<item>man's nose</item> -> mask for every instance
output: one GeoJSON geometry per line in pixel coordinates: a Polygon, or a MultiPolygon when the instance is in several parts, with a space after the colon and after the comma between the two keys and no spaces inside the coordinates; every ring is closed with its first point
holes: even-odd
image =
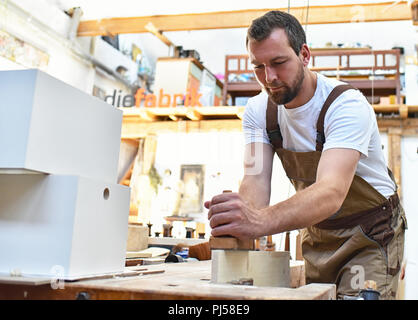
{"type": "Polygon", "coordinates": [[[270,84],[276,82],[278,79],[277,75],[273,67],[266,66],[265,71],[265,79],[267,84],[270,84]]]}

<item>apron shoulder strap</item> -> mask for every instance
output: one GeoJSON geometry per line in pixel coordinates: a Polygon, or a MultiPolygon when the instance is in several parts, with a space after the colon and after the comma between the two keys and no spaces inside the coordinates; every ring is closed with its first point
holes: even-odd
{"type": "Polygon", "coordinates": [[[392,172],[389,168],[390,167],[387,167],[388,173],[389,176],[392,181],[394,182],[395,186],[395,193],[396,193],[398,189],[398,185],[397,184],[394,176],[392,172]]]}
{"type": "Polygon", "coordinates": [[[339,85],[334,88],[329,95],[326,100],[320,112],[317,122],[317,127],[316,125],[317,130],[316,145],[316,151],[322,151],[323,149],[323,145],[325,142],[324,125],[324,121],[325,115],[327,111],[330,106],[335,100],[339,96],[344,92],[347,90],[352,89],[357,89],[352,86],[347,84],[348,85],[339,85]]]}
{"type": "Polygon", "coordinates": [[[278,123],[278,108],[276,104],[275,104],[269,97],[268,100],[266,112],[266,129],[270,142],[274,147],[275,149],[282,148],[283,146],[283,141],[282,137],[278,123]]]}

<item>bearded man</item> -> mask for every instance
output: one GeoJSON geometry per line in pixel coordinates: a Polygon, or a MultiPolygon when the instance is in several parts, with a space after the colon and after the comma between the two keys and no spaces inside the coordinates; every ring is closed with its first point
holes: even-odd
{"type": "Polygon", "coordinates": [[[205,203],[213,236],[228,235],[243,239],[260,237],[292,230],[301,230],[302,252],[305,261],[306,283],[335,283],[337,287],[337,298],[359,295],[359,288],[354,283],[355,270],[363,270],[365,280],[375,280],[381,299],[393,299],[396,294],[400,267],[403,258],[404,234],[406,219],[397,194],[397,187],[392,175],[385,162],[374,110],[362,93],[347,84],[311,71],[308,66],[311,55],[302,26],[293,15],[278,11],[271,11],[252,22],[247,34],[247,48],[256,78],[263,89],[260,94],[248,100],[243,119],[243,129],[246,143],[245,148],[244,176],[238,193],[226,193],[217,195],[205,203]],[[297,191],[295,195],[284,201],[270,205],[272,163],[275,152],[278,156],[288,177],[297,191]]]}

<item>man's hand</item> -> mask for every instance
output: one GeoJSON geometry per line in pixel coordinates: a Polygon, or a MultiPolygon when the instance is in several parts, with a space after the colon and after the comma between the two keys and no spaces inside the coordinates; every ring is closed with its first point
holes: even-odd
{"type": "Polygon", "coordinates": [[[274,151],[270,145],[258,142],[246,145],[244,155],[244,177],[240,185],[239,193],[224,193],[213,197],[211,201],[205,201],[205,207],[209,210],[208,217],[212,231],[213,236],[229,235],[242,239],[249,238],[253,239],[264,235],[269,232],[267,218],[261,210],[269,205],[271,176],[274,151]]]}
{"type": "Polygon", "coordinates": [[[261,211],[253,208],[237,193],[224,193],[213,197],[211,201],[206,201],[204,205],[209,210],[208,215],[213,236],[223,236],[228,235],[243,239],[248,238],[253,239],[263,235],[263,225],[264,219],[261,211]]]}

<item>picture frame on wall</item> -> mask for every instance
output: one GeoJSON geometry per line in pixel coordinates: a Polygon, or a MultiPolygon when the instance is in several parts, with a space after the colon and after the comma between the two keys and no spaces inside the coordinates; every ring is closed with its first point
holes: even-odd
{"type": "Polygon", "coordinates": [[[181,187],[182,191],[180,207],[179,214],[182,216],[187,216],[188,214],[199,213],[203,212],[203,202],[204,180],[204,165],[197,164],[195,165],[181,165],[180,172],[181,187]]]}

